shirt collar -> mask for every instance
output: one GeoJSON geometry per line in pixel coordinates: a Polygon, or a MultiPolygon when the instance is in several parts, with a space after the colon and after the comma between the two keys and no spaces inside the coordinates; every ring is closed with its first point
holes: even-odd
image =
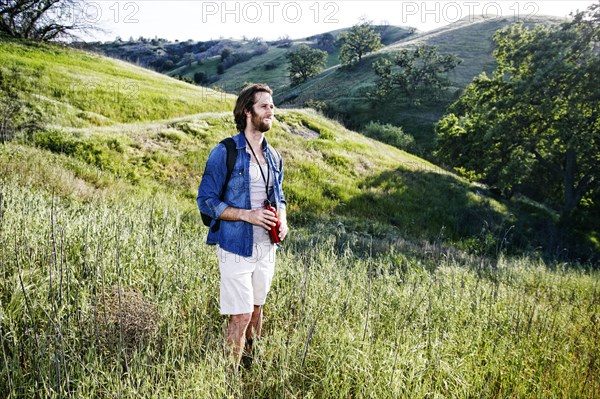
{"type": "MultiPolygon", "coordinates": [[[[243,131],[241,131],[235,136],[234,137],[234,141],[235,139],[237,145],[237,149],[246,148],[247,144],[243,131]]],[[[265,136],[262,143],[262,152],[266,151],[268,144],[266,136],[265,136]]]]}

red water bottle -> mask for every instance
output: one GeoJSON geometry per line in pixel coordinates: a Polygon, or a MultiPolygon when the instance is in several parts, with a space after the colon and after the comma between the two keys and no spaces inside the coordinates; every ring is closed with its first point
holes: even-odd
{"type": "MultiPolygon", "coordinates": [[[[274,244],[281,242],[280,237],[279,239],[280,224],[281,226],[279,219],[277,219],[276,223],[269,231],[269,235],[272,242],[274,244]]],[[[264,204],[265,209],[269,210],[270,211],[278,218],[278,216],[275,208],[271,205],[270,201],[266,200],[264,204]]]]}

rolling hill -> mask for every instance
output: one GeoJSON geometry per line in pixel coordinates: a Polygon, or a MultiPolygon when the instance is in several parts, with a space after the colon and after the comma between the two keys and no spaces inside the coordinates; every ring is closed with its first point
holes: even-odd
{"type": "Polygon", "coordinates": [[[210,111],[224,111],[230,109],[234,100],[233,96],[174,80],[156,72],[134,66],[129,63],[58,45],[49,46],[33,42],[16,41],[3,36],[0,41],[0,53],[1,63],[0,87],[7,93],[14,93],[42,118],[52,125],[74,127],[84,127],[163,119],[210,111]]]}
{"type": "MultiPolygon", "coordinates": [[[[136,193],[166,193],[192,212],[196,190],[208,152],[221,138],[235,132],[231,113],[233,97],[189,84],[118,61],[55,45],[3,41],[0,46],[1,74],[18,78],[2,81],[17,91],[28,105],[41,108],[52,128],[3,147],[0,156],[4,176],[23,179],[70,196],[79,193],[126,196],[136,193]],[[135,83],[135,92],[110,97],[101,87],[109,82],[121,88],[135,83]],[[37,71],[36,90],[30,77],[33,70],[37,71]]],[[[353,132],[313,111],[288,109],[277,113],[278,122],[268,137],[286,158],[286,189],[291,207],[292,222],[303,224],[329,221],[347,225],[350,231],[366,232],[382,237],[401,237],[430,240],[439,237],[441,230],[449,244],[468,238],[483,243],[482,226],[486,226],[488,234],[496,234],[508,224],[527,218],[487,195],[484,190],[440,169],[426,161],[353,132]]]]}

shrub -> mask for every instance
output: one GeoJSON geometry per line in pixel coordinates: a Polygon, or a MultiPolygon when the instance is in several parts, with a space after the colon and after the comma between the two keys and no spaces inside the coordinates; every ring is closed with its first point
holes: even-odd
{"type": "Polygon", "coordinates": [[[323,112],[327,110],[327,105],[326,101],[314,100],[311,99],[304,102],[304,107],[313,109],[320,112],[323,112]]]}
{"type": "Polygon", "coordinates": [[[208,78],[208,75],[204,72],[200,71],[202,72],[196,72],[194,75],[194,82],[198,84],[202,84],[207,82],[208,78]]]}
{"type": "Polygon", "coordinates": [[[98,327],[100,342],[108,348],[118,346],[120,339],[127,348],[135,347],[145,338],[157,332],[159,317],[156,305],[152,303],[140,292],[133,288],[114,287],[109,292],[100,294],[94,310],[97,319],[96,323],[98,327]]]}
{"type": "Polygon", "coordinates": [[[265,54],[268,52],[269,48],[269,46],[268,45],[264,43],[261,43],[254,49],[253,54],[254,56],[265,54]]]}
{"type": "Polygon", "coordinates": [[[125,150],[125,144],[114,138],[106,140],[87,139],[83,139],[76,133],[68,133],[58,129],[51,129],[47,131],[38,131],[32,137],[32,144],[39,148],[48,150],[54,153],[67,155],[75,158],[88,164],[93,165],[101,169],[118,173],[123,170],[123,165],[116,153],[123,153],[125,150]]]}
{"type": "Polygon", "coordinates": [[[233,53],[220,63],[219,65],[223,65],[223,69],[227,69],[237,64],[247,61],[252,58],[254,54],[249,52],[240,52],[236,53],[233,53]]]}
{"type": "Polygon", "coordinates": [[[413,136],[405,133],[401,127],[390,124],[383,124],[371,121],[364,127],[364,134],[369,137],[393,146],[406,151],[414,151],[415,147],[415,142],[413,136]]]}
{"type": "Polygon", "coordinates": [[[62,153],[68,155],[73,155],[77,148],[78,143],[74,140],[67,136],[67,134],[61,130],[52,129],[45,132],[40,132],[33,136],[33,145],[40,148],[48,150],[55,153],[62,153]]]}
{"type": "Polygon", "coordinates": [[[193,79],[187,76],[180,76],[179,79],[184,82],[192,84],[194,83],[193,79]]]}
{"type": "Polygon", "coordinates": [[[282,36],[277,40],[271,43],[273,45],[277,47],[283,48],[287,48],[291,47],[292,43],[292,41],[289,35],[284,35],[286,36],[282,36]]]}

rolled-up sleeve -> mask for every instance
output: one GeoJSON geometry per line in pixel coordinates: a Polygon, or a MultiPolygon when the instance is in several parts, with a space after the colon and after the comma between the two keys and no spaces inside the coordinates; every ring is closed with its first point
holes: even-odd
{"type": "Polygon", "coordinates": [[[285,198],[283,190],[283,184],[284,170],[283,159],[281,159],[280,166],[280,171],[278,179],[279,192],[281,205],[280,206],[285,209],[287,204],[285,198]]]}
{"type": "Polygon", "coordinates": [[[219,218],[222,212],[229,206],[221,200],[220,196],[225,180],[227,171],[226,160],[226,147],[222,144],[218,144],[211,152],[206,163],[205,170],[198,189],[197,202],[198,207],[201,212],[208,215],[215,220],[219,218]]]}

